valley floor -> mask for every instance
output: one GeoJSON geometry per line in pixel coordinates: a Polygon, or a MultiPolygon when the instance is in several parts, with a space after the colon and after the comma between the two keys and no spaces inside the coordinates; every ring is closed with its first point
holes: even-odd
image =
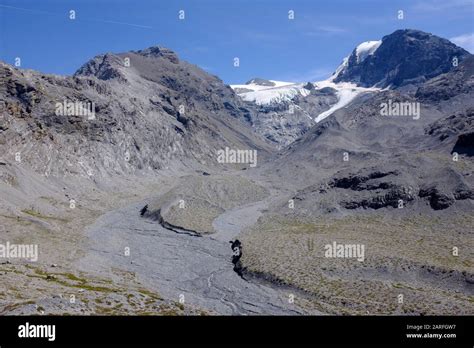
{"type": "Polygon", "coordinates": [[[457,216],[453,219],[424,217],[414,217],[385,220],[381,215],[318,219],[295,219],[272,213],[272,206],[279,200],[287,200],[291,193],[259,177],[238,171],[212,177],[212,189],[201,190],[211,180],[199,174],[178,175],[166,172],[154,177],[131,178],[103,186],[79,183],[69,190],[77,195],[77,206],[73,209],[60,200],[56,182],[45,178],[41,191],[31,205],[17,211],[3,205],[0,220],[3,227],[2,238],[14,243],[38,243],[40,250],[39,262],[29,262],[13,259],[0,263],[0,314],[52,314],[205,315],[222,314],[226,315],[381,314],[474,314],[472,255],[472,236],[469,229],[474,223],[472,216],[457,216]],[[181,221],[189,229],[195,223],[200,226],[212,226],[214,233],[205,233],[198,236],[170,231],[153,219],[140,216],[140,211],[147,203],[152,210],[165,197],[173,204],[164,213],[165,219],[176,220],[179,213],[173,208],[182,193],[179,187],[186,187],[186,202],[191,196],[197,200],[188,208],[187,216],[199,216],[209,221],[181,221]],[[366,261],[328,259],[324,257],[323,245],[335,241],[363,241],[367,248],[366,261]],[[247,270],[243,280],[233,270],[230,241],[236,238],[243,242],[243,263],[247,270]],[[207,216],[203,212],[226,201],[240,202],[233,206],[220,207],[207,216]],[[447,245],[460,245],[462,251],[457,258],[450,257],[447,245]],[[240,190],[243,184],[253,189],[240,190]],[[398,302],[402,293],[403,303],[398,302]],[[204,199],[203,192],[210,196],[204,199]]]}

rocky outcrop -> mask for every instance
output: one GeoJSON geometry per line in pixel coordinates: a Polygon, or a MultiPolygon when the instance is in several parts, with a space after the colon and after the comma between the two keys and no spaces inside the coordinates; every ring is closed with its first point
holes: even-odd
{"type": "Polygon", "coordinates": [[[328,183],[328,187],[345,190],[337,195],[342,198],[340,202],[341,206],[346,209],[355,209],[359,208],[368,209],[378,209],[388,207],[399,208],[404,206],[415,198],[413,186],[409,177],[405,177],[397,170],[380,170],[376,168],[364,170],[357,173],[351,173],[346,176],[337,176],[328,183]]]}
{"type": "Polygon", "coordinates": [[[427,198],[431,207],[435,210],[445,209],[452,205],[455,201],[453,194],[448,194],[441,192],[438,188],[434,186],[429,187],[420,189],[419,196],[423,198],[427,198]]]}
{"type": "Polygon", "coordinates": [[[470,132],[468,133],[460,134],[453,149],[453,152],[460,154],[464,154],[468,156],[474,156],[474,132],[470,132]]]}

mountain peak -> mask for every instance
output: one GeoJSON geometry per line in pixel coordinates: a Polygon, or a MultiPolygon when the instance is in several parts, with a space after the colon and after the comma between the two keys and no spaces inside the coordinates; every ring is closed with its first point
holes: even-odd
{"type": "Polygon", "coordinates": [[[83,65],[75,72],[74,76],[95,76],[102,80],[107,80],[116,78],[123,79],[125,78],[120,70],[120,67],[123,66],[123,59],[117,55],[112,53],[106,53],[94,57],[87,62],[83,65]]]}
{"type": "Polygon", "coordinates": [[[176,53],[173,51],[167,48],[160,46],[154,46],[138,51],[134,51],[134,53],[147,57],[158,58],[165,58],[176,64],[178,63],[179,59],[176,53]]]}
{"type": "Polygon", "coordinates": [[[126,53],[107,53],[96,56],[84,64],[75,72],[74,76],[95,76],[100,79],[105,80],[113,79],[126,80],[126,78],[123,70],[126,66],[125,58],[135,55],[158,60],[160,59],[164,59],[174,64],[179,64],[179,59],[176,53],[169,49],[161,46],[153,46],[142,50],[125,52],[126,53]]]}
{"type": "Polygon", "coordinates": [[[266,86],[273,87],[271,86],[276,86],[276,83],[272,81],[260,78],[252,78],[252,79],[246,82],[245,84],[247,85],[254,84],[252,85],[266,86]]]}
{"type": "Polygon", "coordinates": [[[449,71],[454,67],[452,60],[456,57],[460,62],[471,54],[447,40],[423,31],[410,29],[400,29],[384,37],[379,41],[369,41],[359,44],[337,69],[332,78],[334,82],[352,82],[364,87],[390,87],[395,88],[410,84],[423,82],[433,77],[449,71]]]}
{"type": "Polygon", "coordinates": [[[385,36],[385,37],[392,36],[401,36],[410,37],[422,40],[424,39],[428,39],[433,36],[435,36],[435,35],[416,29],[399,29],[390,34],[385,36]]]}

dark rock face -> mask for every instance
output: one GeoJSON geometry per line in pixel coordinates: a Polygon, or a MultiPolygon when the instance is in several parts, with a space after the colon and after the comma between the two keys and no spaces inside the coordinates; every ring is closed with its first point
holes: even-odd
{"type": "Polygon", "coordinates": [[[474,156],[474,132],[469,132],[471,133],[467,133],[459,135],[458,139],[453,149],[453,152],[455,152],[459,154],[464,154],[468,156],[474,156]]]}
{"type": "Polygon", "coordinates": [[[458,112],[443,118],[431,124],[425,129],[425,133],[441,142],[456,142],[451,152],[464,153],[469,154],[470,148],[472,151],[472,142],[470,134],[474,132],[474,108],[470,108],[463,112],[458,112]]]}
{"type": "Polygon", "coordinates": [[[342,201],[341,204],[344,208],[349,209],[355,209],[359,208],[368,209],[378,209],[388,207],[396,208],[398,207],[402,208],[405,203],[413,200],[413,197],[407,194],[403,187],[396,187],[384,194],[356,201],[342,201]]]}
{"type": "Polygon", "coordinates": [[[466,187],[458,187],[454,193],[454,196],[455,200],[461,200],[470,199],[474,199],[474,190],[466,187]]]}
{"type": "Polygon", "coordinates": [[[387,188],[391,186],[387,183],[380,183],[376,186],[368,184],[368,180],[383,178],[389,175],[396,175],[400,174],[396,171],[384,172],[379,171],[375,171],[365,175],[351,175],[347,177],[336,178],[332,180],[329,184],[330,187],[334,187],[348,189],[356,190],[358,191],[366,189],[376,189],[384,186],[387,188]]]}
{"type": "Polygon", "coordinates": [[[431,186],[431,187],[420,189],[419,196],[423,198],[424,197],[428,198],[430,205],[434,210],[438,210],[445,209],[452,205],[455,201],[454,196],[441,192],[437,187],[431,186]]]}
{"type": "Polygon", "coordinates": [[[474,91],[474,55],[468,55],[459,66],[454,68],[450,73],[442,74],[434,78],[422,85],[416,90],[415,97],[421,101],[431,103],[438,103],[441,101],[448,100],[456,96],[471,93],[474,91]]]}
{"type": "Polygon", "coordinates": [[[455,45],[449,41],[431,34],[416,30],[405,29],[407,30],[398,30],[391,34],[384,37],[381,44],[373,54],[358,62],[355,49],[349,57],[347,67],[335,78],[335,82],[347,81],[356,83],[361,86],[369,87],[375,86],[384,88],[390,86],[395,88],[410,84],[420,84],[434,77],[454,69],[453,59],[457,58],[459,62],[471,56],[467,51],[455,45]]]}
{"type": "Polygon", "coordinates": [[[346,176],[341,176],[334,178],[327,186],[336,188],[345,190],[340,196],[347,197],[342,199],[340,204],[343,208],[350,209],[355,209],[359,208],[368,209],[378,209],[386,207],[394,207],[392,208],[402,207],[408,202],[412,201],[414,198],[413,190],[408,181],[399,178],[401,173],[397,170],[381,171],[375,168],[371,168],[357,173],[352,173],[346,176]],[[352,191],[350,194],[348,190],[352,191]]]}
{"type": "Polygon", "coordinates": [[[310,91],[315,89],[315,86],[311,83],[309,82],[307,83],[302,87],[308,90],[310,90],[310,91]]]}

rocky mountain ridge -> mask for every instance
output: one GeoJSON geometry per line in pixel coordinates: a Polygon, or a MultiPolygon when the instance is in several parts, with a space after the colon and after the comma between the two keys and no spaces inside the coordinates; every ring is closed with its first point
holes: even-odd
{"type": "Polygon", "coordinates": [[[99,55],[85,64],[71,77],[47,75],[31,71],[18,70],[4,63],[0,64],[0,99],[3,104],[1,132],[4,161],[14,161],[15,153],[21,153],[21,157],[40,173],[65,175],[75,173],[87,176],[87,172],[97,175],[108,175],[158,169],[171,165],[204,164],[211,167],[217,165],[215,151],[227,147],[241,149],[259,149],[262,157],[272,149],[241,120],[248,118],[249,112],[230,88],[217,78],[208,74],[196,66],[179,60],[173,51],[159,47],[152,47],[143,51],[99,55]],[[58,104],[66,106],[73,104],[67,115],[61,107],[58,114],[58,104]],[[89,106],[88,113],[76,112],[89,106]]]}

